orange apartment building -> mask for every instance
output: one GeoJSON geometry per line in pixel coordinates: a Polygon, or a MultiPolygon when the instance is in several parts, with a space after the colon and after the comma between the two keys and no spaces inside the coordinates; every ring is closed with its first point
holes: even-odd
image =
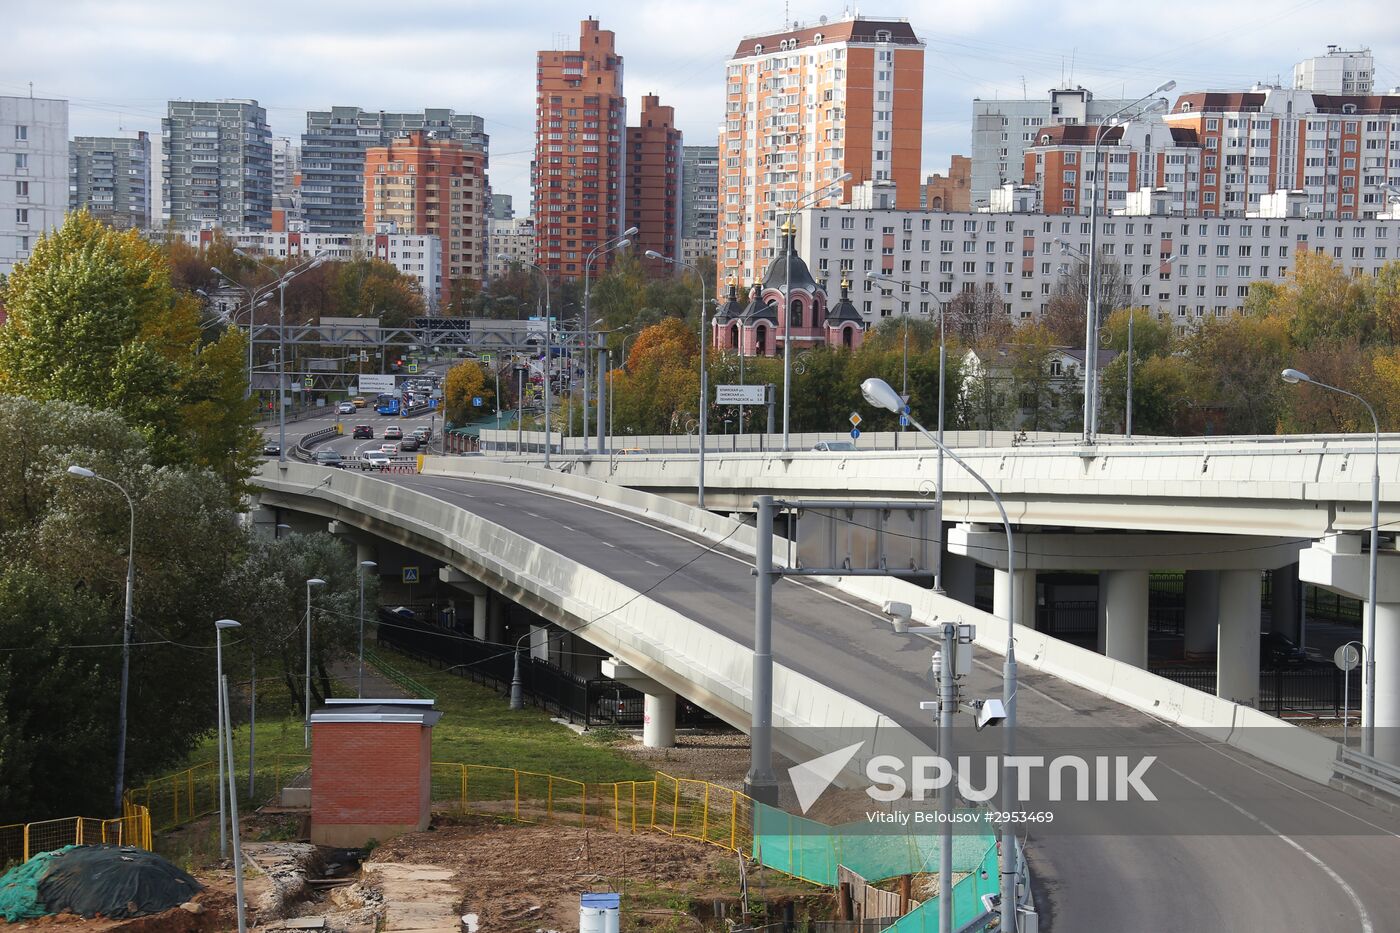
{"type": "MultiPolygon", "coordinates": [[[[637,254],[653,249],[664,256],[679,259],[681,212],[680,208],[683,147],[682,133],[676,127],[673,107],[661,105],[656,95],[643,96],[638,126],[627,127],[627,155],[625,216],[628,226],[636,226],[639,232],[632,238],[637,254]]],[[[675,267],[657,260],[644,260],[652,273],[670,273],[675,267]]]]}
{"type": "Polygon", "coordinates": [[[927,176],[923,186],[922,207],[930,211],[966,212],[971,210],[971,158],[960,155],[951,155],[950,168],[946,176],[937,173],[927,176]]]}
{"type": "Polygon", "coordinates": [[[1104,132],[1099,153],[1106,179],[1098,208],[1101,214],[1136,210],[1131,202],[1145,189],[1150,189],[1158,204],[1170,204],[1170,212],[1194,217],[1202,212],[1203,194],[1201,183],[1202,147],[1193,130],[1183,127],[1167,127],[1155,119],[1105,129],[1098,125],[1065,124],[1040,128],[1024,153],[1024,183],[1039,188],[1041,211],[1047,214],[1090,213],[1097,171],[1093,163],[1096,134],[1104,132]]]}
{"type": "Polygon", "coordinates": [[[783,212],[849,171],[852,176],[843,193],[868,180],[895,182],[899,209],[919,208],[925,47],[906,20],[871,20],[849,15],[840,19],[742,39],[726,67],[726,116],[720,135],[718,261],[719,280],[755,281],[778,251],[783,212]]]}
{"type": "MultiPolygon", "coordinates": [[[[581,23],[578,50],[537,52],[536,150],[532,172],[537,265],[552,279],[572,280],[582,277],[587,253],[622,231],[625,168],[623,150],[626,110],[623,88],[623,58],[616,53],[614,32],[601,29],[597,20],[590,17],[581,23]]],[[[605,254],[591,265],[594,276],[606,268],[609,257],[605,254]]]]}
{"type": "Polygon", "coordinates": [[[406,137],[394,140],[387,146],[367,148],[365,166],[365,232],[374,233],[380,223],[394,222],[399,233],[438,235],[442,245],[443,286],[439,299],[445,307],[451,298],[451,283],[463,278],[479,283],[485,278],[485,253],[487,242],[486,152],[456,140],[433,138],[431,132],[411,131],[406,137]]]}

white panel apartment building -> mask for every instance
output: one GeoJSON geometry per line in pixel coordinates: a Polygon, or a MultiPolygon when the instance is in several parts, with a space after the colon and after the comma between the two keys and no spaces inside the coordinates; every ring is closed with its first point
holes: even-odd
{"type": "Polygon", "coordinates": [[[62,224],[68,205],[68,104],[66,100],[40,99],[25,97],[0,97],[0,275],[8,275],[16,262],[27,260],[40,235],[62,224]]]}
{"type": "MultiPolygon", "coordinates": [[[[392,224],[386,224],[374,233],[328,233],[295,231],[221,230],[222,235],[239,248],[254,254],[280,259],[323,254],[331,261],[347,261],[369,258],[377,258],[389,263],[399,271],[415,280],[429,314],[437,313],[442,283],[442,247],[440,238],[434,235],[398,233],[392,224]]],[[[213,237],[213,228],[177,233],[190,246],[200,247],[213,237]]]]}
{"type": "Polygon", "coordinates": [[[535,230],[533,218],[525,217],[502,220],[494,219],[489,220],[487,271],[488,281],[493,281],[502,276],[514,263],[535,262],[535,230]]]}
{"type": "MultiPolygon", "coordinates": [[[[984,290],[1003,300],[1013,321],[1033,320],[1044,310],[1062,280],[1061,268],[1078,261],[1062,253],[1057,239],[1086,254],[1090,236],[1089,218],[1081,215],[958,213],[822,207],[799,214],[798,248],[816,277],[832,290],[846,271],[852,284],[851,299],[869,326],[902,313],[937,313],[935,301],[917,291],[887,296],[864,276],[870,271],[907,281],[950,299],[959,290],[984,290]]],[[[1383,264],[1400,259],[1400,219],[1342,221],[1295,217],[1215,218],[1119,215],[1100,219],[1099,242],[1106,261],[1122,264],[1123,281],[1131,283],[1135,304],[1152,308],[1182,329],[1193,321],[1237,312],[1255,281],[1282,282],[1300,251],[1321,250],[1356,275],[1374,275],[1383,264]],[[1163,271],[1163,261],[1175,254],[1180,257],[1163,271]]]]}

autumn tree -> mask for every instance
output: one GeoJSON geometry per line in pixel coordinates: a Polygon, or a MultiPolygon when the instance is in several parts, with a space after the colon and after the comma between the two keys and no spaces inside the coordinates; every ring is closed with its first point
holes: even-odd
{"type": "Polygon", "coordinates": [[[495,407],[494,390],[488,382],[488,376],[482,365],[476,360],[464,360],[448,370],[445,380],[444,391],[445,417],[450,424],[461,425],[472,420],[473,415],[495,407]],[[471,404],[474,397],[483,397],[483,405],[478,409],[471,404]]]}
{"type": "Polygon", "coordinates": [[[228,480],[242,480],[254,456],[253,406],[245,401],[244,336],[231,331],[201,350],[198,300],[174,288],[164,252],[134,231],[117,232],[83,212],[70,214],[62,227],[40,238],[29,261],[16,266],[7,288],[8,324],[0,330],[0,392],[42,400],[62,400],[117,412],[147,440],[156,464],[187,463],[215,468],[228,480]]]}

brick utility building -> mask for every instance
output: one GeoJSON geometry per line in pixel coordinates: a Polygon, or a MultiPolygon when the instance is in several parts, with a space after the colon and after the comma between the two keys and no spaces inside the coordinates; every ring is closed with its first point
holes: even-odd
{"type": "Polygon", "coordinates": [[[783,211],[821,190],[848,171],[853,176],[845,191],[868,180],[896,182],[903,209],[918,209],[924,74],[924,45],[906,20],[847,17],[744,38],[726,65],[726,110],[720,136],[718,272],[721,281],[735,275],[748,282],[778,253],[783,211]]]}
{"type": "MultiPolygon", "coordinates": [[[[682,132],[676,127],[673,107],[661,105],[657,95],[647,95],[643,97],[637,126],[627,128],[625,218],[628,226],[637,226],[638,232],[632,239],[638,253],[654,250],[664,256],[678,259],[681,234],[681,198],[683,155],[682,132]]],[[[651,272],[670,274],[674,267],[660,261],[643,259],[651,272]]]]}
{"type": "Polygon", "coordinates": [[[431,132],[413,131],[404,138],[393,140],[388,146],[368,148],[365,155],[364,186],[364,231],[373,234],[382,224],[391,223],[399,233],[432,234],[441,240],[443,281],[438,300],[444,305],[450,300],[452,283],[463,278],[480,283],[486,276],[487,216],[489,201],[486,180],[486,152],[453,139],[436,139],[431,132]]]}
{"type": "Polygon", "coordinates": [[[431,820],[431,729],[443,714],[433,709],[433,700],[375,699],[331,699],[310,717],[312,736],[311,840],[316,845],[359,847],[371,839],[383,841],[401,833],[426,831],[431,820]]]}
{"type": "MultiPolygon", "coordinates": [[[[536,146],[532,172],[536,244],[535,261],[551,279],[574,280],[582,277],[588,253],[623,230],[625,163],[623,148],[627,113],[623,91],[623,59],[616,51],[615,33],[602,29],[595,18],[582,21],[578,49],[537,52],[536,146]]],[[[609,257],[604,254],[590,267],[595,276],[607,268],[609,257]]]]}

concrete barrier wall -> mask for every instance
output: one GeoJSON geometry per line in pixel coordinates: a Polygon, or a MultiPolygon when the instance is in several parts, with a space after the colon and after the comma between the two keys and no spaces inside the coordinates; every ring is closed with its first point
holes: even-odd
{"type": "MultiPolygon", "coordinates": [[[[495,523],[461,509],[444,509],[439,499],[366,475],[289,463],[284,472],[267,463],[256,478],[264,503],[323,515],[413,547],[426,548],[468,574],[500,588],[515,600],[517,589],[528,606],[739,728],[748,729],[752,678],[752,650],[605,576],[495,523]]],[[[854,736],[870,740],[869,748],[891,749],[902,730],[877,712],[808,677],[774,665],[774,725],[785,729],[775,736],[778,752],[797,761],[832,749],[791,746],[789,727],[823,727],[822,735],[854,736]]],[[[429,464],[466,462],[449,458],[429,458],[429,464]]]]}
{"type": "MultiPolygon", "coordinates": [[[[1325,784],[1331,779],[1338,748],[1334,742],[1260,712],[1174,682],[1023,626],[1016,626],[1017,662],[1164,720],[1201,733],[1204,737],[1229,744],[1303,777],[1325,784]]],[[[757,538],[753,527],[650,493],[521,464],[481,458],[427,458],[424,472],[507,482],[589,499],[683,529],[752,554],[757,538]]],[[[923,624],[953,617],[977,625],[979,647],[1004,654],[1006,639],[1006,621],[961,602],[892,577],[835,577],[821,579],[878,607],[887,599],[910,603],[916,622],[923,624]]],[[[775,538],[775,555],[784,553],[785,539],[775,538]]]]}

